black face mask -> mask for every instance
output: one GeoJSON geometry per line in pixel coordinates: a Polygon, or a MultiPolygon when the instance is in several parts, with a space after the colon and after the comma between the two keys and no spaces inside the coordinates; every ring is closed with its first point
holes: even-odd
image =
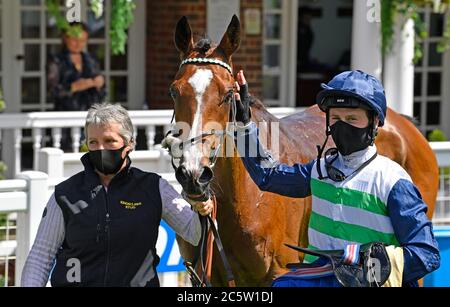
{"type": "Polygon", "coordinates": [[[123,149],[127,146],[123,146],[122,148],[115,150],[105,150],[107,149],[93,151],[89,151],[89,158],[91,162],[98,171],[105,175],[116,174],[121,168],[126,157],[124,158],[121,157],[123,149]]]}
{"type": "Polygon", "coordinates": [[[341,154],[345,156],[357,151],[363,150],[372,144],[371,131],[370,123],[366,128],[358,128],[340,120],[333,124],[330,128],[331,135],[335,143],[338,150],[341,154]]]}

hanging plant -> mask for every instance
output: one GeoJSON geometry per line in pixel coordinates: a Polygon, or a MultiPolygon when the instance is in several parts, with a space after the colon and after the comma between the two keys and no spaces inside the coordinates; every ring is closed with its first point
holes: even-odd
{"type": "MultiPolygon", "coordinates": [[[[135,5],[134,0],[109,0],[112,1],[111,10],[110,32],[111,50],[113,55],[125,54],[125,47],[128,36],[127,32],[134,19],[133,13],[136,6],[135,5]]],[[[70,36],[77,37],[82,33],[82,28],[79,26],[70,26],[66,18],[60,9],[60,0],[46,0],[46,6],[51,16],[55,18],[56,26],[60,31],[65,32],[70,36]]],[[[100,18],[104,12],[104,0],[90,0],[89,3],[90,4],[89,8],[94,14],[96,18],[100,18]]]]}
{"type": "Polygon", "coordinates": [[[442,53],[446,51],[450,50],[450,18],[448,18],[446,22],[446,26],[445,31],[444,31],[442,40],[438,43],[437,50],[442,53]]]}
{"type": "Polygon", "coordinates": [[[135,3],[131,0],[112,0],[111,25],[110,29],[111,47],[113,54],[125,54],[125,47],[128,35],[127,32],[134,19],[133,13],[135,8],[135,3]]]}
{"type": "MultiPolygon", "coordinates": [[[[423,54],[421,44],[428,35],[426,28],[426,26],[419,13],[419,9],[426,6],[432,6],[435,12],[445,13],[450,11],[450,0],[381,0],[381,25],[382,47],[382,53],[384,57],[391,49],[394,32],[395,22],[398,15],[402,15],[404,20],[413,19],[415,26],[415,39],[414,62],[415,64],[422,58],[423,54]]],[[[446,23],[446,28],[442,39],[438,45],[438,52],[443,52],[446,50],[450,49],[450,19],[448,19],[446,23]]]]}
{"type": "Polygon", "coordinates": [[[104,0],[91,0],[90,3],[90,8],[91,10],[94,14],[97,19],[99,19],[102,15],[103,17],[104,7],[104,0]]]}
{"type": "Polygon", "coordinates": [[[6,105],[4,101],[3,96],[2,90],[0,87],[0,113],[5,109],[6,105]]]}
{"type": "MultiPolygon", "coordinates": [[[[0,87],[0,114],[3,111],[6,106],[4,101],[2,91],[0,87]]],[[[0,180],[4,179],[4,175],[3,175],[7,168],[5,164],[1,161],[0,162],[0,180]]]]}
{"type": "Polygon", "coordinates": [[[1,161],[0,162],[0,180],[4,180],[5,178],[4,173],[7,169],[6,165],[1,161]]]}
{"type": "Polygon", "coordinates": [[[56,27],[60,30],[64,32],[65,31],[69,28],[69,24],[65,17],[63,15],[60,10],[60,4],[58,0],[46,0],[46,6],[49,13],[52,17],[54,17],[56,23],[56,27]]]}

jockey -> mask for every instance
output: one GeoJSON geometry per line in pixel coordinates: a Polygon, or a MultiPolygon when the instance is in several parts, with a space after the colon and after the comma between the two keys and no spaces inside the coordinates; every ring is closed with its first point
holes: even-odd
{"type": "MultiPolygon", "coordinates": [[[[344,250],[349,246],[377,242],[385,243],[391,264],[391,273],[386,285],[416,286],[418,280],[439,267],[440,263],[440,254],[432,230],[432,224],[426,215],[427,207],[407,172],[398,164],[386,157],[377,154],[377,149],[374,143],[378,128],[384,125],[386,114],[386,100],[383,87],[377,79],[361,71],[347,71],[334,77],[317,96],[317,103],[320,109],[326,113],[326,128],[327,140],[330,135],[337,147],[328,150],[322,155],[326,142],[319,150],[318,158],[305,164],[286,165],[273,160],[269,153],[259,144],[258,133],[255,123],[250,121],[250,98],[244,74],[240,71],[237,77],[236,87],[240,94],[236,93],[237,108],[236,119],[239,123],[236,135],[237,146],[243,162],[251,177],[261,190],[271,192],[290,197],[302,197],[312,196],[312,209],[308,231],[309,249],[318,250],[344,250]],[[245,155],[246,152],[257,152],[256,157],[245,155]]],[[[273,286],[340,286],[333,274],[304,278],[288,274],[274,280],[273,286]]],[[[304,262],[323,261],[306,254],[304,262]]]]}

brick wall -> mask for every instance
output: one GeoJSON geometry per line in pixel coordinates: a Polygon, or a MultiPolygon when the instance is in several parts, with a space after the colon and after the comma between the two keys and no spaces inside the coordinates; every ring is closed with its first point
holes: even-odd
{"type": "MultiPolygon", "coordinates": [[[[151,109],[172,108],[172,102],[168,95],[168,88],[176,73],[179,63],[179,56],[173,42],[174,31],[177,21],[184,15],[188,17],[195,39],[206,33],[206,0],[155,0],[147,2],[147,33],[146,92],[147,100],[151,109]]],[[[262,36],[247,36],[244,32],[245,21],[243,17],[245,8],[260,8],[262,17],[262,0],[241,0],[241,14],[240,19],[242,28],[241,41],[241,47],[233,57],[236,71],[241,68],[245,69],[247,78],[251,87],[251,92],[258,97],[261,97],[262,75],[262,36]]]]}

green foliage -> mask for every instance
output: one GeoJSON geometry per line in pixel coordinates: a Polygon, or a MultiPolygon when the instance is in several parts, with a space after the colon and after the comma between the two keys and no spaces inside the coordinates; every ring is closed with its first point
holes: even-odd
{"type": "Polygon", "coordinates": [[[101,17],[103,14],[103,0],[91,0],[90,3],[90,8],[91,10],[94,14],[97,19],[101,17]]]}
{"type": "Polygon", "coordinates": [[[428,136],[428,140],[431,142],[443,142],[448,140],[445,134],[442,130],[438,129],[434,129],[428,136]]]}
{"type": "MultiPolygon", "coordinates": [[[[5,179],[3,175],[7,168],[5,164],[1,161],[0,162],[0,180],[5,179]]],[[[1,90],[0,91],[0,112],[2,111],[5,106],[2,95],[1,90]]]]}
{"type": "MultiPolygon", "coordinates": [[[[6,170],[6,166],[1,160],[0,162],[0,180],[4,179],[4,177],[3,175],[6,170]]],[[[6,106],[4,101],[2,91],[0,87],[0,112],[2,112],[6,106]]]]}
{"type": "MultiPolygon", "coordinates": [[[[5,227],[7,224],[7,214],[5,213],[1,213],[0,216],[0,227],[5,227]]],[[[5,230],[0,230],[0,241],[2,241],[6,239],[6,235],[5,230]]]]}
{"type": "MultiPolygon", "coordinates": [[[[112,0],[112,5],[110,27],[110,36],[112,55],[125,54],[125,48],[128,37],[127,31],[134,20],[134,14],[135,5],[134,0],[112,0]]],[[[67,32],[68,36],[77,37],[83,32],[80,26],[70,27],[67,20],[60,10],[59,0],[46,0],[46,5],[50,15],[55,18],[57,28],[63,32],[67,32]]],[[[103,0],[90,0],[90,4],[89,9],[95,14],[96,18],[100,18],[103,14],[103,0]]]]}
{"type": "Polygon", "coordinates": [[[68,29],[69,28],[69,24],[65,17],[63,15],[60,10],[60,5],[59,0],[46,0],[46,5],[50,15],[55,18],[57,28],[62,31],[64,31],[68,29]]]}
{"type": "Polygon", "coordinates": [[[0,89],[0,112],[1,112],[5,109],[6,105],[3,98],[3,94],[1,88],[0,89]]]}
{"type": "Polygon", "coordinates": [[[77,25],[78,26],[70,26],[70,25],[63,13],[61,12],[60,7],[60,1],[58,0],[46,0],[46,5],[50,15],[55,18],[57,27],[61,32],[65,32],[68,36],[73,37],[80,37],[82,33],[83,30],[81,26],[77,25]]]}
{"type": "Polygon", "coordinates": [[[442,39],[439,43],[437,47],[438,52],[444,53],[445,52],[449,50],[450,50],[450,17],[447,21],[445,31],[443,34],[443,38],[442,39]]]}
{"type": "Polygon", "coordinates": [[[382,55],[386,54],[390,49],[392,43],[392,39],[394,34],[394,22],[396,15],[396,0],[381,0],[381,23],[382,55]]]}
{"type": "MultiPolygon", "coordinates": [[[[434,10],[443,13],[446,11],[450,11],[450,0],[440,0],[440,6],[435,5],[435,0],[381,0],[381,18],[382,54],[386,55],[391,49],[394,32],[395,20],[399,14],[405,17],[406,20],[411,18],[415,24],[415,39],[414,62],[415,64],[421,59],[423,55],[421,43],[428,35],[425,24],[418,12],[420,7],[427,6],[432,6],[434,10]]],[[[437,50],[439,52],[443,52],[450,49],[450,19],[448,19],[446,23],[446,29],[442,39],[438,45],[437,50]]]]}
{"type": "Polygon", "coordinates": [[[4,174],[4,173],[7,169],[6,165],[1,161],[0,162],[0,180],[6,179],[5,178],[3,174],[4,174]]]}
{"type": "Polygon", "coordinates": [[[110,33],[112,53],[115,54],[125,54],[125,47],[127,39],[127,31],[134,19],[133,13],[135,8],[135,3],[131,0],[112,0],[111,25],[110,33]]]}
{"type": "Polygon", "coordinates": [[[87,145],[85,144],[87,143],[84,143],[80,146],[79,151],[79,152],[84,153],[88,152],[89,150],[87,145]]]}

